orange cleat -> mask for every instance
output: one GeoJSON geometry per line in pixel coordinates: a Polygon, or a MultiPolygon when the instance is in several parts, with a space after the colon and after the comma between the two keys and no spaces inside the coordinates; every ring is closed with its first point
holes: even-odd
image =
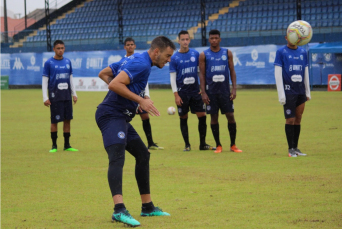
{"type": "Polygon", "coordinates": [[[218,145],[220,146],[217,146],[215,151],[213,152],[216,153],[221,153],[222,151],[222,146],[218,145]]]}
{"type": "Polygon", "coordinates": [[[237,145],[232,145],[234,146],[231,146],[230,150],[233,152],[240,153],[243,151],[239,149],[235,146],[237,145]]]}

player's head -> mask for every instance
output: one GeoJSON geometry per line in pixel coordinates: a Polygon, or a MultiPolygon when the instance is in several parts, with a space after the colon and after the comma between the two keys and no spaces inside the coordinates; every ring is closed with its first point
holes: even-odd
{"type": "Polygon", "coordinates": [[[171,57],[173,53],[176,48],[173,42],[168,38],[164,36],[159,36],[152,40],[151,46],[149,52],[150,55],[154,66],[158,66],[156,67],[161,68],[167,63],[170,62],[171,57]]]}
{"type": "Polygon", "coordinates": [[[178,43],[180,44],[181,48],[188,48],[188,47],[190,43],[190,37],[188,31],[183,30],[179,32],[178,37],[178,43]]]}
{"type": "Polygon", "coordinates": [[[295,45],[291,44],[287,38],[287,36],[285,36],[285,38],[287,42],[287,46],[292,49],[297,49],[297,45],[295,45]]]}
{"type": "Polygon", "coordinates": [[[136,45],[134,39],[130,37],[129,37],[125,39],[124,44],[124,48],[126,51],[127,56],[129,56],[133,54],[134,54],[134,50],[136,49],[136,45]]]}
{"type": "Polygon", "coordinates": [[[53,45],[53,49],[55,53],[55,56],[58,58],[62,58],[65,50],[65,46],[63,41],[61,40],[56,40],[53,45]]]}
{"type": "Polygon", "coordinates": [[[218,47],[221,41],[220,35],[220,31],[215,29],[211,30],[210,29],[209,36],[209,42],[211,47],[218,47]]]}

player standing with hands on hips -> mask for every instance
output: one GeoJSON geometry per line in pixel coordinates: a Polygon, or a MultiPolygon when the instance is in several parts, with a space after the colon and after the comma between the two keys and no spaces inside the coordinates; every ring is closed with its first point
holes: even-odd
{"type": "Polygon", "coordinates": [[[198,119],[198,127],[200,138],[200,143],[199,150],[215,150],[216,148],[206,144],[205,139],[207,130],[205,108],[204,104],[200,95],[198,80],[198,69],[199,53],[193,49],[189,49],[190,37],[188,31],[181,31],[178,35],[180,49],[172,56],[170,64],[170,80],[175,99],[176,104],[178,108],[178,113],[180,117],[180,128],[185,143],[185,147],[184,151],[190,151],[191,147],[189,141],[188,126],[187,122],[188,118],[189,106],[192,113],[197,115],[198,119]]]}
{"type": "Polygon", "coordinates": [[[301,127],[301,121],[305,106],[305,102],[311,99],[310,91],[307,52],[302,48],[292,44],[288,40],[286,36],[287,45],[277,50],[274,64],[275,66],[275,77],[279,100],[280,104],[284,106],[285,124],[285,129],[288,145],[288,157],[307,156],[303,153],[298,149],[298,143],[301,127]]]}
{"type": "Polygon", "coordinates": [[[75,105],[78,100],[73,82],[72,69],[71,61],[63,56],[65,49],[64,41],[56,40],[53,48],[55,55],[46,61],[44,65],[42,83],[43,101],[45,106],[50,107],[51,117],[51,124],[50,131],[51,129],[52,149],[48,152],[53,153],[57,152],[57,123],[63,121],[64,151],[79,151],[71,147],[69,142],[70,134],[70,122],[73,117],[72,99],[75,105]]]}
{"type": "Polygon", "coordinates": [[[222,153],[222,146],[220,142],[219,133],[218,113],[221,109],[221,114],[225,114],[228,121],[228,127],[231,143],[230,150],[237,153],[241,153],[243,151],[236,147],[235,142],[237,130],[236,129],[236,124],[234,114],[234,110],[233,101],[236,97],[236,75],[234,67],[232,51],[220,47],[221,38],[219,30],[211,30],[209,33],[209,38],[210,48],[202,52],[199,57],[200,79],[200,84],[203,102],[206,104],[206,112],[211,115],[211,127],[216,144],[216,149],[215,153],[222,153]],[[232,92],[230,92],[229,78],[231,78],[232,84],[232,92]]]}
{"type": "Polygon", "coordinates": [[[150,191],[149,166],[150,153],[147,148],[133,127],[130,122],[135,115],[138,105],[152,116],[159,116],[160,114],[153,104],[153,101],[148,98],[143,98],[144,91],[153,65],[161,68],[169,61],[175,49],[174,43],[165,36],[159,36],[152,41],[150,49],[121,66],[118,73],[114,79],[113,76],[102,77],[108,79],[109,85],[109,91],[103,101],[98,107],[95,116],[97,124],[102,133],[103,141],[105,149],[108,155],[109,162],[108,175],[108,180],[114,204],[114,212],[112,215],[112,221],[121,222],[133,226],[138,226],[141,224],[131,216],[124,205],[122,187],[123,167],[125,159],[125,149],[136,159],[135,174],[142,203],[142,207],[141,216],[166,216],[171,215],[154,206],[152,202],[150,191]]]}

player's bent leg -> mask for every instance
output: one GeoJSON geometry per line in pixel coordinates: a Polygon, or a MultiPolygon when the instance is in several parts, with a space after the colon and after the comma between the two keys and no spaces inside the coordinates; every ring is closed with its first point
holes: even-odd
{"type": "Polygon", "coordinates": [[[123,169],[125,157],[125,145],[123,144],[114,144],[107,147],[106,146],[106,150],[108,155],[109,162],[108,173],[108,181],[111,192],[113,197],[117,195],[122,195],[122,179],[123,169]]]}
{"type": "Polygon", "coordinates": [[[149,171],[149,167],[150,153],[143,142],[142,141],[139,136],[139,138],[134,139],[127,142],[126,150],[133,156],[135,157],[136,161],[135,171],[135,175],[137,182],[140,194],[141,195],[146,194],[150,194],[150,190],[149,171]]]}

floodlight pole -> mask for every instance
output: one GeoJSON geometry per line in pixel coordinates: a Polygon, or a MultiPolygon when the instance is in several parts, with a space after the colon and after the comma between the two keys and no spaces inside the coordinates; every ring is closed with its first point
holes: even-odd
{"type": "Polygon", "coordinates": [[[7,43],[8,43],[8,28],[7,15],[7,11],[6,0],[4,0],[4,42],[7,43]]]}
{"type": "Polygon", "coordinates": [[[118,10],[118,17],[119,33],[119,44],[123,44],[123,15],[122,11],[123,5],[123,0],[118,0],[117,4],[118,10]]]}
{"type": "Polygon", "coordinates": [[[45,10],[46,26],[46,30],[47,46],[47,51],[52,51],[51,40],[51,34],[50,23],[51,19],[50,21],[49,8],[49,0],[45,0],[45,10]]]}
{"type": "Polygon", "coordinates": [[[301,20],[301,0],[296,0],[296,4],[297,16],[297,20],[301,20]]]}
{"type": "Polygon", "coordinates": [[[205,7],[206,5],[205,0],[201,0],[201,28],[202,42],[202,46],[207,46],[206,32],[205,15],[206,15],[205,12],[205,7]]]}
{"type": "Polygon", "coordinates": [[[27,29],[27,18],[26,5],[26,0],[24,0],[25,16],[25,29],[27,29]]]}

